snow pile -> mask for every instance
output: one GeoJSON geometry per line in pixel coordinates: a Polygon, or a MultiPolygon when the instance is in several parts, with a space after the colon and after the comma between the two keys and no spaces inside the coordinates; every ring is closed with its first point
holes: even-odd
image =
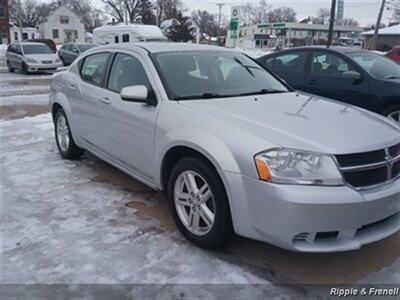
{"type": "Polygon", "coordinates": [[[7,49],[7,45],[3,44],[0,44],[0,59],[4,59],[5,58],[5,54],[7,49]]]}
{"type": "Polygon", "coordinates": [[[259,58],[263,56],[272,52],[272,49],[247,49],[235,48],[236,50],[241,51],[251,57],[255,59],[259,58]]]}

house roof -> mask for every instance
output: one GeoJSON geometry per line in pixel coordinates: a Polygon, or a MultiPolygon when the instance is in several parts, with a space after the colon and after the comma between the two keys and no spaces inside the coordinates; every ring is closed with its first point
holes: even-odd
{"type": "Polygon", "coordinates": [[[62,5],[63,6],[58,6],[53,9],[49,10],[47,14],[42,16],[41,17],[39,21],[41,23],[45,22],[46,21],[45,19],[56,11],[61,8],[64,8],[70,11],[74,14],[81,20],[82,20],[82,17],[79,12],[70,8],[66,6],[62,5]]]}
{"type": "MultiPolygon", "coordinates": [[[[379,29],[379,31],[378,35],[399,35],[400,37],[400,24],[398,25],[396,25],[389,27],[379,29]]],[[[371,30],[366,32],[361,33],[361,35],[374,35],[375,30],[371,30]]]]}

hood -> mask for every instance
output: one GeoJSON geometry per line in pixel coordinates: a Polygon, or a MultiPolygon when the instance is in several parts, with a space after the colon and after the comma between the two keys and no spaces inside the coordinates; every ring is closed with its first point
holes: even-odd
{"type": "Polygon", "coordinates": [[[23,55],[27,58],[35,59],[36,60],[41,61],[46,60],[50,60],[54,62],[58,57],[56,54],[29,54],[27,55],[23,55]]]}
{"type": "Polygon", "coordinates": [[[388,147],[400,142],[400,127],[393,122],[381,116],[350,105],[312,95],[301,93],[287,93],[283,94],[274,94],[245,97],[197,100],[191,101],[179,101],[182,105],[237,128],[238,132],[243,131],[263,139],[278,146],[290,148],[334,154],[354,153],[370,151],[388,147]]]}

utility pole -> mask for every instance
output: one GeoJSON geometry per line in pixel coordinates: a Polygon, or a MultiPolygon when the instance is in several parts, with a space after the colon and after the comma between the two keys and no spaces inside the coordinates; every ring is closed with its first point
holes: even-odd
{"type": "Polygon", "coordinates": [[[330,16],[330,20],[329,29],[328,38],[327,47],[329,48],[331,46],[333,38],[334,30],[335,15],[336,7],[336,0],[332,0],[330,16]]]}
{"type": "Polygon", "coordinates": [[[20,31],[21,38],[20,39],[20,43],[23,39],[23,34],[22,17],[22,9],[21,0],[18,0],[18,23],[20,24],[18,24],[20,31]]]}
{"type": "Polygon", "coordinates": [[[376,46],[378,38],[378,35],[382,18],[385,5],[386,0],[382,0],[381,7],[377,18],[377,22],[376,22],[374,34],[370,47],[371,50],[376,50],[376,46]]]}
{"type": "Polygon", "coordinates": [[[217,5],[219,8],[219,13],[218,30],[218,46],[222,45],[221,44],[220,36],[221,28],[221,20],[222,6],[226,5],[224,4],[226,3],[217,3],[217,5]]]}

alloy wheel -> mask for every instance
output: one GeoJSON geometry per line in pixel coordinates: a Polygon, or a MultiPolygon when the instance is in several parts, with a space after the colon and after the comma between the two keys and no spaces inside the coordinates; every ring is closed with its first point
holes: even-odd
{"type": "Polygon", "coordinates": [[[177,213],[180,220],[187,230],[193,234],[198,236],[202,236],[208,233],[213,227],[215,219],[215,203],[212,191],[204,178],[193,170],[188,170],[181,173],[176,179],[174,187],[174,200],[177,213]]]}
{"type": "Polygon", "coordinates": [[[69,128],[68,127],[67,121],[64,115],[60,115],[57,120],[57,140],[60,147],[63,152],[65,152],[68,150],[70,142],[69,128]]]}

